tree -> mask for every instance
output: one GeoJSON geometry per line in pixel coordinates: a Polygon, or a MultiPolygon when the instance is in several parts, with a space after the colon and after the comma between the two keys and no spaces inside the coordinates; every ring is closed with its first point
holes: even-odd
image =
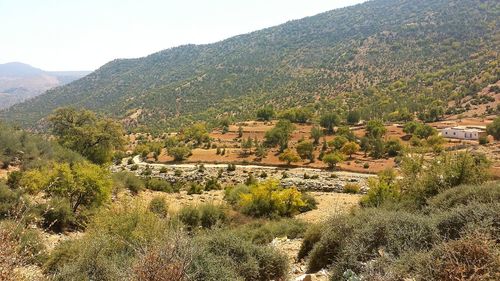
{"type": "Polygon", "coordinates": [[[299,156],[303,159],[308,159],[311,161],[315,160],[314,159],[314,145],[310,142],[306,141],[302,141],[298,143],[296,147],[296,150],[299,156]]]}
{"type": "Polygon", "coordinates": [[[341,152],[347,155],[349,155],[349,158],[352,159],[352,154],[357,153],[355,152],[359,151],[360,147],[356,142],[352,142],[352,141],[344,144],[341,149],[341,152]]]}
{"type": "Polygon", "coordinates": [[[209,136],[208,131],[205,124],[203,123],[197,123],[185,129],[183,133],[185,142],[186,141],[195,141],[197,145],[199,145],[209,140],[209,136]]]}
{"type": "Polygon", "coordinates": [[[330,169],[331,168],[335,168],[338,163],[342,162],[344,158],[342,154],[336,151],[327,154],[323,156],[322,161],[328,165],[330,169]]]}
{"type": "Polygon", "coordinates": [[[493,136],[496,140],[500,140],[500,117],[496,117],[492,123],[487,126],[487,132],[488,134],[493,136]]]}
{"type": "Polygon", "coordinates": [[[247,140],[243,140],[242,143],[242,147],[244,155],[247,155],[250,149],[250,152],[252,147],[253,147],[253,140],[249,137],[248,136],[247,140]]]}
{"type": "Polygon", "coordinates": [[[98,118],[93,112],[86,110],[77,110],[73,108],[59,108],[48,118],[52,132],[56,136],[58,141],[61,145],[78,152],[91,161],[97,164],[103,164],[111,161],[114,151],[122,148],[125,142],[123,138],[124,132],[122,126],[113,120],[108,118],[98,118]]]}
{"type": "Polygon", "coordinates": [[[333,140],[328,143],[330,147],[334,147],[333,148],[338,150],[342,148],[348,141],[348,139],[343,136],[338,136],[333,139],[333,140]]]}
{"type": "Polygon", "coordinates": [[[364,153],[365,158],[367,154],[371,149],[371,145],[370,140],[368,137],[362,137],[360,140],[360,148],[364,153]]]}
{"type": "Polygon", "coordinates": [[[243,127],[240,125],[238,128],[238,138],[242,138],[243,136],[243,127]]]}
{"type": "Polygon", "coordinates": [[[370,156],[376,159],[382,158],[384,155],[386,151],[385,150],[385,146],[384,141],[380,138],[373,138],[371,139],[370,140],[370,148],[371,146],[370,156]]]}
{"type": "Polygon", "coordinates": [[[346,118],[347,123],[352,125],[353,124],[357,124],[360,120],[360,112],[358,111],[349,111],[346,118]]]}
{"type": "Polygon", "coordinates": [[[438,134],[437,133],[436,128],[435,130],[432,126],[425,124],[419,124],[416,128],[414,132],[415,135],[422,139],[426,139],[431,136],[434,135],[438,134]]]}
{"type": "Polygon", "coordinates": [[[409,121],[411,122],[407,122],[404,126],[403,131],[404,132],[408,134],[413,134],[417,128],[422,123],[420,123],[416,121],[409,121]]]}
{"type": "Polygon", "coordinates": [[[64,198],[68,199],[73,213],[75,213],[82,207],[86,208],[99,206],[110,199],[112,183],[111,176],[107,169],[87,162],[80,162],[72,165],[65,163],[61,164],[57,163],[52,163],[39,169],[30,170],[24,173],[20,179],[19,186],[33,194],[42,192],[52,197],[64,198]]]}
{"type": "Polygon", "coordinates": [[[262,108],[257,111],[257,119],[261,121],[269,121],[275,116],[275,112],[272,106],[267,106],[263,108],[262,108]]]}
{"type": "Polygon", "coordinates": [[[293,108],[285,111],[280,114],[280,118],[288,120],[293,123],[306,123],[312,117],[313,113],[313,111],[309,108],[293,108]]]}
{"type": "Polygon", "coordinates": [[[319,143],[320,138],[323,136],[323,131],[317,126],[315,126],[311,128],[311,137],[314,141],[313,142],[314,145],[318,145],[319,143]]]}
{"type": "Polygon", "coordinates": [[[366,136],[372,138],[380,138],[385,134],[387,130],[384,125],[384,123],[380,120],[369,120],[366,126],[366,136]]]}
{"type": "Polygon", "coordinates": [[[287,163],[287,165],[290,165],[292,163],[294,163],[300,161],[301,158],[300,157],[294,150],[289,149],[285,149],[284,152],[281,153],[279,157],[279,160],[287,163]]]}
{"type": "Polygon", "coordinates": [[[323,115],[320,120],[320,125],[324,128],[326,129],[329,134],[333,134],[334,132],[334,127],[340,123],[340,119],[338,115],[334,113],[328,113],[324,115],[323,115]]]}
{"type": "Polygon", "coordinates": [[[401,143],[398,139],[389,139],[385,144],[385,148],[386,152],[389,157],[394,157],[398,155],[403,148],[402,144],[401,143]]]}
{"type": "Polygon", "coordinates": [[[295,129],[295,127],[290,121],[286,120],[280,120],[273,129],[266,132],[265,137],[265,141],[266,145],[270,146],[274,146],[279,145],[280,149],[280,152],[282,152],[288,147],[288,143],[292,133],[295,129]]]}
{"type": "Polygon", "coordinates": [[[185,146],[178,146],[174,147],[168,148],[167,152],[169,156],[173,157],[175,161],[181,161],[188,157],[191,153],[191,149],[189,147],[185,146]]]}

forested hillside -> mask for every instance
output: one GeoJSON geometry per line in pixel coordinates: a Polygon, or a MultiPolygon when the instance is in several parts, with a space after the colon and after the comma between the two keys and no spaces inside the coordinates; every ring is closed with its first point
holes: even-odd
{"type": "Polygon", "coordinates": [[[141,109],[139,116],[132,123],[161,129],[175,128],[195,120],[213,121],[226,115],[241,119],[253,116],[256,110],[266,104],[273,104],[278,110],[294,106],[313,105],[315,110],[320,112],[334,110],[342,113],[354,108],[360,110],[365,118],[385,117],[403,112],[423,112],[438,107],[446,110],[448,100],[460,100],[463,96],[475,94],[481,88],[500,79],[499,53],[500,37],[498,22],[500,15],[500,2],[493,0],[478,1],[468,0],[373,0],[359,5],[336,10],[207,45],[187,45],[165,50],[143,58],[114,60],[88,76],[0,113],[0,118],[32,125],[56,108],[62,106],[84,107],[119,118],[126,118],[141,109]]]}

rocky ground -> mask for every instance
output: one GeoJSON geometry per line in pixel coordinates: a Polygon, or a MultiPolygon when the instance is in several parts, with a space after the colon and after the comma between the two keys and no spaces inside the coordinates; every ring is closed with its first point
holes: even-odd
{"type": "Polygon", "coordinates": [[[362,193],[367,192],[367,180],[374,175],[367,174],[336,171],[330,171],[321,169],[303,168],[295,168],[287,169],[269,166],[247,165],[236,165],[234,171],[228,171],[226,164],[151,164],[141,161],[137,155],[133,159],[133,164],[127,164],[129,159],[124,159],[120,165],[116,165],[111,168],[114,171],[126,170],[131,171],[132,166],[137,165],[138,168],[134,172],[139,175],[143,174],[149,168],[153,177],[159,177],[171,182],[183,181],[203,183],[212,178],[217,178],[220,183],[224,185],[232,185],[244,183],[252,175],[258,180],[263,180],[271,178],[279,180],[285,186],[296,186],[299,190],[312,191],[335,192],[342,192],[346,183],[354,183],[358,184],[362,193]],[[165,171],[160,172],[161,168],[165,171]]]}

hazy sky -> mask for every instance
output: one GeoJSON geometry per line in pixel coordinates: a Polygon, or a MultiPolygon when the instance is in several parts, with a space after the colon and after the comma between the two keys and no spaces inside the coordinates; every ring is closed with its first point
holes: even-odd
{"type": "Polygon", "coordinates": [[[139,57],[171,47],[189,43],[212,43],[236,35],[260,29],[337,8],[364,2],[363,0],[0,0],[0,63],[15,61],[24,62],[46,70],[93,70],[113,59],[139,57]]]}

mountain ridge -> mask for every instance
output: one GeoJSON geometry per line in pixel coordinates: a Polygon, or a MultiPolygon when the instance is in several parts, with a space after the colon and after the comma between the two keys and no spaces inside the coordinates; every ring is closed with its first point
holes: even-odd
{"type": "Polygon", "coordinates": [[[58,106],[85,107],[120,119],[142,109],[136,124],[165,129],[172,129],[194,121],[213,121],[227,117],[238,119],[248,118],[260,106],[271,103],[280,110],[295,106],[312,106],[319,111],[337,110],[343,113],[357,106],[373,118],[404,110],[415,112],[423,111],[434,103],[443,106],[450,99],[473,94],[485,85],[499,80],[498,57],[500,38],[497,26],[500,7],[495,1],[445,0],[432,1],[374,0],[241,35],[210,44],[198,45],[189,44],[160,51],[142,58],[113,60],[84,78],[0,113],[0,118],[32,125],[58,106]],[[403,98],[401,105],[392,105],[403,98]]]}

